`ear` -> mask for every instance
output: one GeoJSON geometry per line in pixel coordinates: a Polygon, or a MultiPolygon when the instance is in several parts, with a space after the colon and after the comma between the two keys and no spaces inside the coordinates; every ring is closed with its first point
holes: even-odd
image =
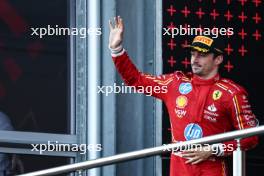
{"type": "Polygon", "coordinates": [[[223,55],[217,55],[219,56],[215,57],[214,61],[216,65],[220,65],[223,61],[223,55]]]}

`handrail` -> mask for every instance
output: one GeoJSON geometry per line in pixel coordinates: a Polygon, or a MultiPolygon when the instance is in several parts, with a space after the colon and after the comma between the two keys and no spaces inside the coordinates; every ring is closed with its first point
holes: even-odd
{"type": "Polygon", "coordinates": [[[144,158],[169,152],[170,151],[195,144],[210,144],[239,138],[243,138],[256,135],[263,134],[264,132],[264,125],[262,126],[234,131],[226,133],[209,136],[203,138],[171,144],[161,146],[132,152],[125,153],[93,160],[77,163],[56,167],[39,171],[29,173],[20,175],[21,176],[47,176],[65,173],[67,173],[78,170],[89,169],[109,165],[113,164],[137,159],[144,158]]]}

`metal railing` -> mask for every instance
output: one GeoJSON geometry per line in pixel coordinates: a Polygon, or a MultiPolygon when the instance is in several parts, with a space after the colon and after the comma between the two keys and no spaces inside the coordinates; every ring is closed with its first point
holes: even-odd
{"type": "MultiPolygon", "coordinates": [[[[240,139],[245,138],[251,136],[259,135],[264,133],[264,126],[255,127],[247,129],[239,130],[221,134],[214,135],[198,139],[171,144],[161,146],[142,150],[126,153],[116,155],[88,161],[61,166],[39,171],[29,173],[20,175],[21,176],[46,176],[67,173],[75,171],[94,168],[113,164],[137,159],[144,158],[169,152],[183,147],[187,147],[194,144],[211,144],[229,140],[236,139],[240,139]]],[[[239,147],[238,147],[236,151],[238,156],[243,155],[239,147]]],[[[240,164],[236,164],[236,168],[242,169],[241,162],[240,160],[240,164]]],[[[239,175],[243,176],[243,171],[238,171],[239,175]]]]}

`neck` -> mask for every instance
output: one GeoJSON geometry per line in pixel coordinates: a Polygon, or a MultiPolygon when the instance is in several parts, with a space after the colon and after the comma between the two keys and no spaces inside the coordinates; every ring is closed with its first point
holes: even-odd
{"type": "Polygon", "coordinates": [[[209,80],[207,79],[212,79],[214,77],[218,74],[218,70],[216,70],[218,69],[214,70],[208,74],[206,75],[197,75],[200,79],[209,80]]]}

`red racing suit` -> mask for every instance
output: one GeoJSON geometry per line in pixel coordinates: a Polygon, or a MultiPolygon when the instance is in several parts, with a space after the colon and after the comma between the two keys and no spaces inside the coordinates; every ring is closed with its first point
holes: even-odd
{"type": "MultiPolygon", "coordinates": [[[[240,86],[230,80],[222,78],[218,75],[211,79],[205,80],[199,78],[191,73],[185,74],[179,71],[169,74],[158,76],[153,76],[139,72],[135,66],[131,61],[125,50],[112,58],[118,71],[127,85],[137,87],[141,86],[146,87],[152,87],[152,91],[151,95],[162,100],[166,105],[170,117],[172,142],[185,141],[235,130],[255,127],[257,121],[251,109],[247,96],[247,92],[240,86]]],[[[222,142],[222,156],[214,156],[205,161],[195,165],[189,164],[185,164],[186,159],[177,155],[172,152],[171,157],[170,172],[170,176],[223,176],[227,175],[226,164],[223,155],[231,154],[236,148],[236,141],[222,142]]],[[[241,140],[241,149],[247,150],[256,146],[259,140],[257,136],[246,138],[241,140]]]]}

